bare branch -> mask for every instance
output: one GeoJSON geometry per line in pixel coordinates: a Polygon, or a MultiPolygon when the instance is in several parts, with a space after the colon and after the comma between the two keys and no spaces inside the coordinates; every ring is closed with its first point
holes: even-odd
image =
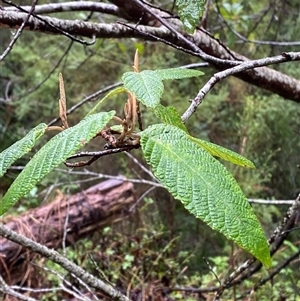
{"type": "MultiPolygon", "coordinates": [[[[287,212],[280,225],[275,229],[273,233],[268,240],[269,245],[274,244],[271,250],[271,255],[274,255],[281,245],[286,238],[289,233],[288,229],[292,228],[297,214],[297,211],[300,206],[300,193],[297,198],[293,203],[291,207],[287,211],[287,212]]],[[[261,262],[257,262],[253,268],[249,269],[256,261],[256,259],[252,258],[245,262],[237,268],[224,280],[215,297],[215,300],[218,300],[221,296],[223,294],[224,290],[240,283],[247,279],[258,271],[259,271],[262,266],[261,262]],[[241,273],[246,272],[243,274],[241,273]]]]}
{"type": "MultiPolygon", "coordinates": [[[[268,244],[272,244],[279,236],[285,236],[288,234],[286,233],[283,234],[283,231],[287,224],[297,212],[300,207],[300,193],[297,198],[290,207],[287,211],[287,212],[281,224],[276,228],[271,236],[268,241],[270,243],[268,244]]],[[[273,251],[274,253],[274,250],[273,251]]]]}
{"type": "Polygon", "coordinates": [[[34,11],[35,10],[35,6],[37,2],[37,0],[34,0],[29,8],[29,10],[28,14],[24,20],[22,24],[19,28],[14,37],[10,43],[7,48],[2,55],[1,54],[0,61],[1,61],[5,58],[12,49],[17,40],[20,36],[27,22],[34,11]]]}
{"type": "MultiPolygon", "coordinates": [[[[181,47],[187,44],[178,39],[176,35],[172,33],[164,26],[156,27],[152,26],[138,25],[138,31],[119,24],[109,24],[95,23],[80,21],[64,20],[55,18],[45,17],[41,20],[31,16],[27,22],[24,29],[54,34],[68,34],[72,36],[77,36],[103,38],[122,38],[131,37],[140,38],[144,40],[154,40],[153,36],[160,38],[181,47]]],[[[244,70],[238,73],[232,73],[237,77],[247,82],[270,91],[288,99],[300,102],[300,81],[279,72],[263,66],[262,68],[254,70],[244,70]]],[[[247,58],[231,51],[211,36],[210,34],[203,30],[196,30],[192,37],[194,44],[207,54],[206,58],[208,62],[216,68],[222,70],[232,67],[232,64],[238,64],[242,61],[249,61],[247,58]]],[[[0,10],[0,28],[3,27],[17,28],[22,25],[27,15],[24,13],[0,10]]],[[[183,30],[178,20],[175,29],[179,31],[183,30]]],[[[133,23],[131,27],[136,27],[133,23]]],[[[197,53],[192,54],[197,56],[197,53]]]]}
{"type": "MultiPolygon", "coordinates": [[[[202,102],[202,101],[207,94],[215,85],[217,83],[221,80],[229,76],[242,72],[246,70],[253,69],[259,67],[291,61],[296,61],[300,60],[300,52],[290,52],[288,53],[282,53],[281,55],[250,61],[243,62],[239,65],[214,74],[207,83],[206,83],[192,102],[190,106],[183,115],[182,118],[183,122],[186,122],[189,117],[195,112],[197,108],[202,102]]],[[[284,84],[282,78],[280,78],[281,84],[284,84]]],[[[256,70],[252,70],[252,72],[256,72],[256,70]]],[[[296,93],[293,90],[292,93],[296,93]]]]}
{"type": "Polygon", "coordinates": [[[88,273],[78,266],[64,257],[54,250],[49,248],[13,231],[1,223],[0,224],[0,235],[12,241],[25,247],[26,248],[43,256],[58,264],[66,270],[71,273],[75,275],[87,284],[92,287],[100,290],[106,295],[110,297],[114,300],[127,301],[131,301],[129,299],[118,291],[114,289],[111,285],[107,284],[88,273]]]}
{"type": "MultiPolygon", "coordinates": [[[[57,3],[52,3],[37,5],[35,7],[35,14],[48,14],[61,12],[76,11],[89,11],[109,14],[119,16],[119,8],[112,4],[101,3],[97,2],[83,1],[69,1],[71,2],[57,3]]],[[[5,10],[14,12],[18,12],[20,10],[16,7],[5,7],[5,10]]],[[[20,6],[24,10],[30,10],[30,6],[20,6]]]]}
{"type": "Polygon", "coordinates": [[[299,258],[300,252],[300,250],[299,250],[283,262],[276,267],[267,277],[262,278],[255,284],[251,290],[249,290],[240,297],[246,296],[255,291],[256,291],[269,281],[272,281],[275,276],[277,275],[286,267],[293,261],[299,258]]]}
{"type": "MultiPolygon", "coordinates": [[[[110,24],[96,23],[74,20],[66,20],[44,16],[42,19],[31,16],[25,25],[25,29],[33,31],[38,31],[50,34],[61,34],[64,32],[72,35],[76,35],[84,37],[109,38],[116,38],[137,37],[144,38],[142,34],[135,33],[132,29],[127,28],[118,24],[110,24]]],[[[17,28],[21,26],[28,13],[19,12],[15,12],[0,10],[0,28],[17,28]]],[[[150,32],[155,35],[160,36],[170,37],[170,33],[166,28],[162,28],[147,26],[141,26],[141,30],[148,32],[150,32]]]]}
{"type": "Polygon", "coordinates": [[[295,201],[293,200],[271,200],[255,199],[248,199],[249,202],[252,203],[264,205],[290,205],[294,204],[295,201]]]}
{"type": "Polygon", "coordinates": [[[14,297],[18,299],[18,300],[31,301],[37,301],[36,299],[29,297],[25,296],[22,294],[17,292],[8,285],[5,282],[0,273],[0,291],[4,294],[6,294],[14,297]]]}

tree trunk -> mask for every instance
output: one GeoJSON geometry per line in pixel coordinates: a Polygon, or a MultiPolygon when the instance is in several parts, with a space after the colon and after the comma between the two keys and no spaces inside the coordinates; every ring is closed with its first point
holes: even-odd
{"type": "MultiPolygon", "coordinates": [[[[85,237],[90,234],[121,219],[128,215],[128,206],[133,203],[135,199],[134,195],[133,184],[129,182],[125,182],[121,180],[112,179],[93,186],[86,190],[71,196],[58,195],[53,202],[37,208],[27,211],[20,216],[14,217],[8,217],[3,221],[9,228],[50,248],[58,248],[62,246],[65,232],[65,245],[73,244],[79,239],[85,237]]],[[[23,247],[4,238],[0,238],[0,270],[2,275],[9,284],[20,284],[24,283],[32,271],[32,267],[28,262],[33,259],[33,254],[23,247]]]]}

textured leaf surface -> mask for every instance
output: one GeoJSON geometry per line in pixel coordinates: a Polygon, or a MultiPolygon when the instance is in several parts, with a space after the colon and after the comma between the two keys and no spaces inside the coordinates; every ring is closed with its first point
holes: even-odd
{"type": "Polygon", "coordinates": [[[176,0],[176,4],[178,8],[178,13],[186,31],[190,33],[193,33],[200,19],[205,8],[205,0],[176,0]]]}
{"type": "Polygon", "coordinates": [[[35,144],[38,139],[44,134],[47,127],[47,125],[43,123],[37,126],[30,131],[27,135],[20,140],[16,142],[1,153],[0,154],[0,177],[2,177],[5,172],[6,172],[7,168],[13,164],[16,160],[20,158],[31,150],[35,144]]]}
{"type": "Polygon", "coordinates": [[[141,143],[143,152],[147,161],[151,166],[155,175],[160,181],[170,192],[175,197],[180,200],[188,211],[205,222],[214,229],[219,231],[255,256],[266,266],[270,266],[271,260],[268,245],[261,227],[246,198],[237,183],[222,164],[215,159],[203,149],[193,143],[186,132],[171,125],[159,124],[150,127],[141,133],[141,143]]]}
{"type": "Polygon", "coordinates": [[[16,179],[0,202],[0,215],[1,215],[17,202],[21,197],[25,195],[46,175],[87,143],[105,126],[110,119],[114,116],[115,112],[113,111],[106,113],[100,113],[88,116],[76,125],[61,132],[55,136],[36,153],[16,179]]]}
{"type": "Polygon", "coordinates": [[[187,132],[187,130],[185,126],[182,121],[181,117],[178,112],[174,107],[166,107],[160,104],[154,108],[154,113],[160,118],[162,122],[171,125],[173,125],[187,132]]]}
{"type": "Polygon", "coordinates": [[[187,78],[195,77],[199,76],[204,75],[204,73],[200,71],[191,69],[175,68],[168,68],[170,69],[165,69],[157,70],[155,71],[158,76],[163,80],[171,80],[187,78]]]}
{"type": "Polygon", "coordinates": [[[190,139],[197,144],[203,148],[213,156],[215,156],[227,161],[228,161],[234,164],[245,167],[255,168],[254,163],[249,160],[235,152],[210,142],[192,137],[193,136],[189,136],[190,139]]]}
{"type": "MultiPolygon", "coordinates": [[[[246,167],[255,168],[254,164],[249,160],[242,156],[230,150],[210,142],[196,138],[192,136],[188,136],[191,140],[204,149],[213,156],[215,156],[232,163],[241,166],[246,167]]],[[[183,123],[181,117],[178,112],[174,107],[165,107],[160,104],[154,108],[154,112],[161,120],[164,123],[175,126],[187,132],[187,129],[183,123]]]]}
{"type": "Polygon", "coordinates": [[[135,72],[127,72],[123,74],[122,79],[124,83],[125,88],[131,92],[135,94],[136,98],[146,106],[154,108],[159,102],[164,90],[164,86],[162,81],[155,71],[145,70],[139,73],[135,72]]]}

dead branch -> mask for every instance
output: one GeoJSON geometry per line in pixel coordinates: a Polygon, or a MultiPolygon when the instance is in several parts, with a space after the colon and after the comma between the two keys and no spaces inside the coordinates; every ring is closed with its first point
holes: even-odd
{"type": "MultiPolygon", "coordinates": [[[[187,50],[191,51],[191,48],[167,28],[158,24],[153,24],[153,16],[149,18],[144,17],[141,23],[138,16],[143,16],[143,8],[138,11],[138,7],[135,7],[135,11],[140,12],[133,16],[125,5],[121,6],[123,1],[114,1],[122,12],[123,17],[127,15],[129,20],[137,18],[136,22],[140,22],[139,24],[146,24],[149,26],[132,24],[137,30],[115,23],[109,24],[87,22],[46,17],[47,16],[40,17],[36,15],[30,17],[25,26],[25,30],[37,31],[50,34],[65,34],[69,36],[75,36],[103,38],[139,38],[145,40],[155,40],[153,36],[171,43],[181,51],[187,50]]],[[[300,102],[300,81],[278,71],[266,67],[262,67],[257,69],[245,70],[235,74],[235,76],[249,83],[277,94],[285,98],[300,102]]],[[[232,51],[211,36],[209,33],[202,29],[197,29],[193,35],[187,36],[188,39],[193,41],[196,49],[192,49],[193,54],[207,61],[218,70],[224,70],[234,66],[250,59],[232,51]],[[196,53],[197,48],[202,50],[196,53]]],[[[19,28],[23,23],[28,13],[5,10],[0,10],[0,28],[19,28]]],[[[157,15],[166,19],[171,20],[172,26],[179,33],[186,35],[183,30],[180,21],[170,14],[158,10],[152,9],[157,15]]]]}
{"type": "MultiPolygon", "coordinates": [[[[4,219],[4,223],[10,230],[23,235],[49,248],[54,249],[62,247],[64,234],[66,245],[74,244],[78,240],[102,228],[128,216],[129,212],[129,208],[135,201],[133,184],[121,180],[111,179],[91,187],[84,191],[78,193],[69,197],[59,194],[53,202],[26,212],[20,216],[14,217],[8,217],[4,219]],[[66,218],[68,223],[65,225],[66,218]]],[[[0,269],[5,280],[9,284],[13,284],[26,281],[25,277],[27,269],[32,268],[27,264],[33,257],[33,253],[23,246],[4,238],[0,238],[0,269]]]]}

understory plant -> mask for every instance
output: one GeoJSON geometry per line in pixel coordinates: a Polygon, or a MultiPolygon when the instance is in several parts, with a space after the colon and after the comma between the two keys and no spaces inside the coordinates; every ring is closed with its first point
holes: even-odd
{"type": "Polygon", "coordinates": [[[140,149],[154,174],[161,183],[176,199],[180,200],[189,212],[206,223],[212,228],[220,232],[257,258],[268,268],[271,264],[271,259],[267,242],[263,231],[259,222],[240,187],[224,166],[215,157],[223,159],[244,167],[254,168],[253,163],[235,152],[212,143],[197,138],[190,135],[177,110],[173,107],[166,107],[161,104],[161,100],[164,90],[163,80],[176,80],[204,75],[201,71],[177,68],[139,71],[138,56],[136,51],[134,62],[133,71],[124,73],[122,79],[124,85],[109,92],[76,126],[68,127],[65,91],[62,75],[59,76],[60,90],[60,97],[59,104],[62,126],[48,126],[44,123],[38,125],[23,138],[5,150],[0,155],[0,176],[4,175],[6,171],[14,162],[32,149],[38,139],[47,131],[56,130],[61,131],[51,139],[35,154],[12,184],[0,202],[0,215],[4,214],[9,208],[15,204],[49,173],[60,164],[64,163],[67,167],[75,168],[90,165],[96,160],[104,156],[134,149],[140,149]],[[123,95],[126,95],[124,109],[124,117],[117,117],[115,111],[105,112],[98,112],[102,103],[114,95],[118,95],[124,101],[123,95]],[[106,139],[104,150],[93,152],[76,152],[92,140],[93,139],[106,139]],[[151,125],[144,129],[141,108],[142,104],[160,119],[161,123],[151,125]],[[69,162],[69,160],[83,157],[91,157],[85,161],[69,162]]]}

